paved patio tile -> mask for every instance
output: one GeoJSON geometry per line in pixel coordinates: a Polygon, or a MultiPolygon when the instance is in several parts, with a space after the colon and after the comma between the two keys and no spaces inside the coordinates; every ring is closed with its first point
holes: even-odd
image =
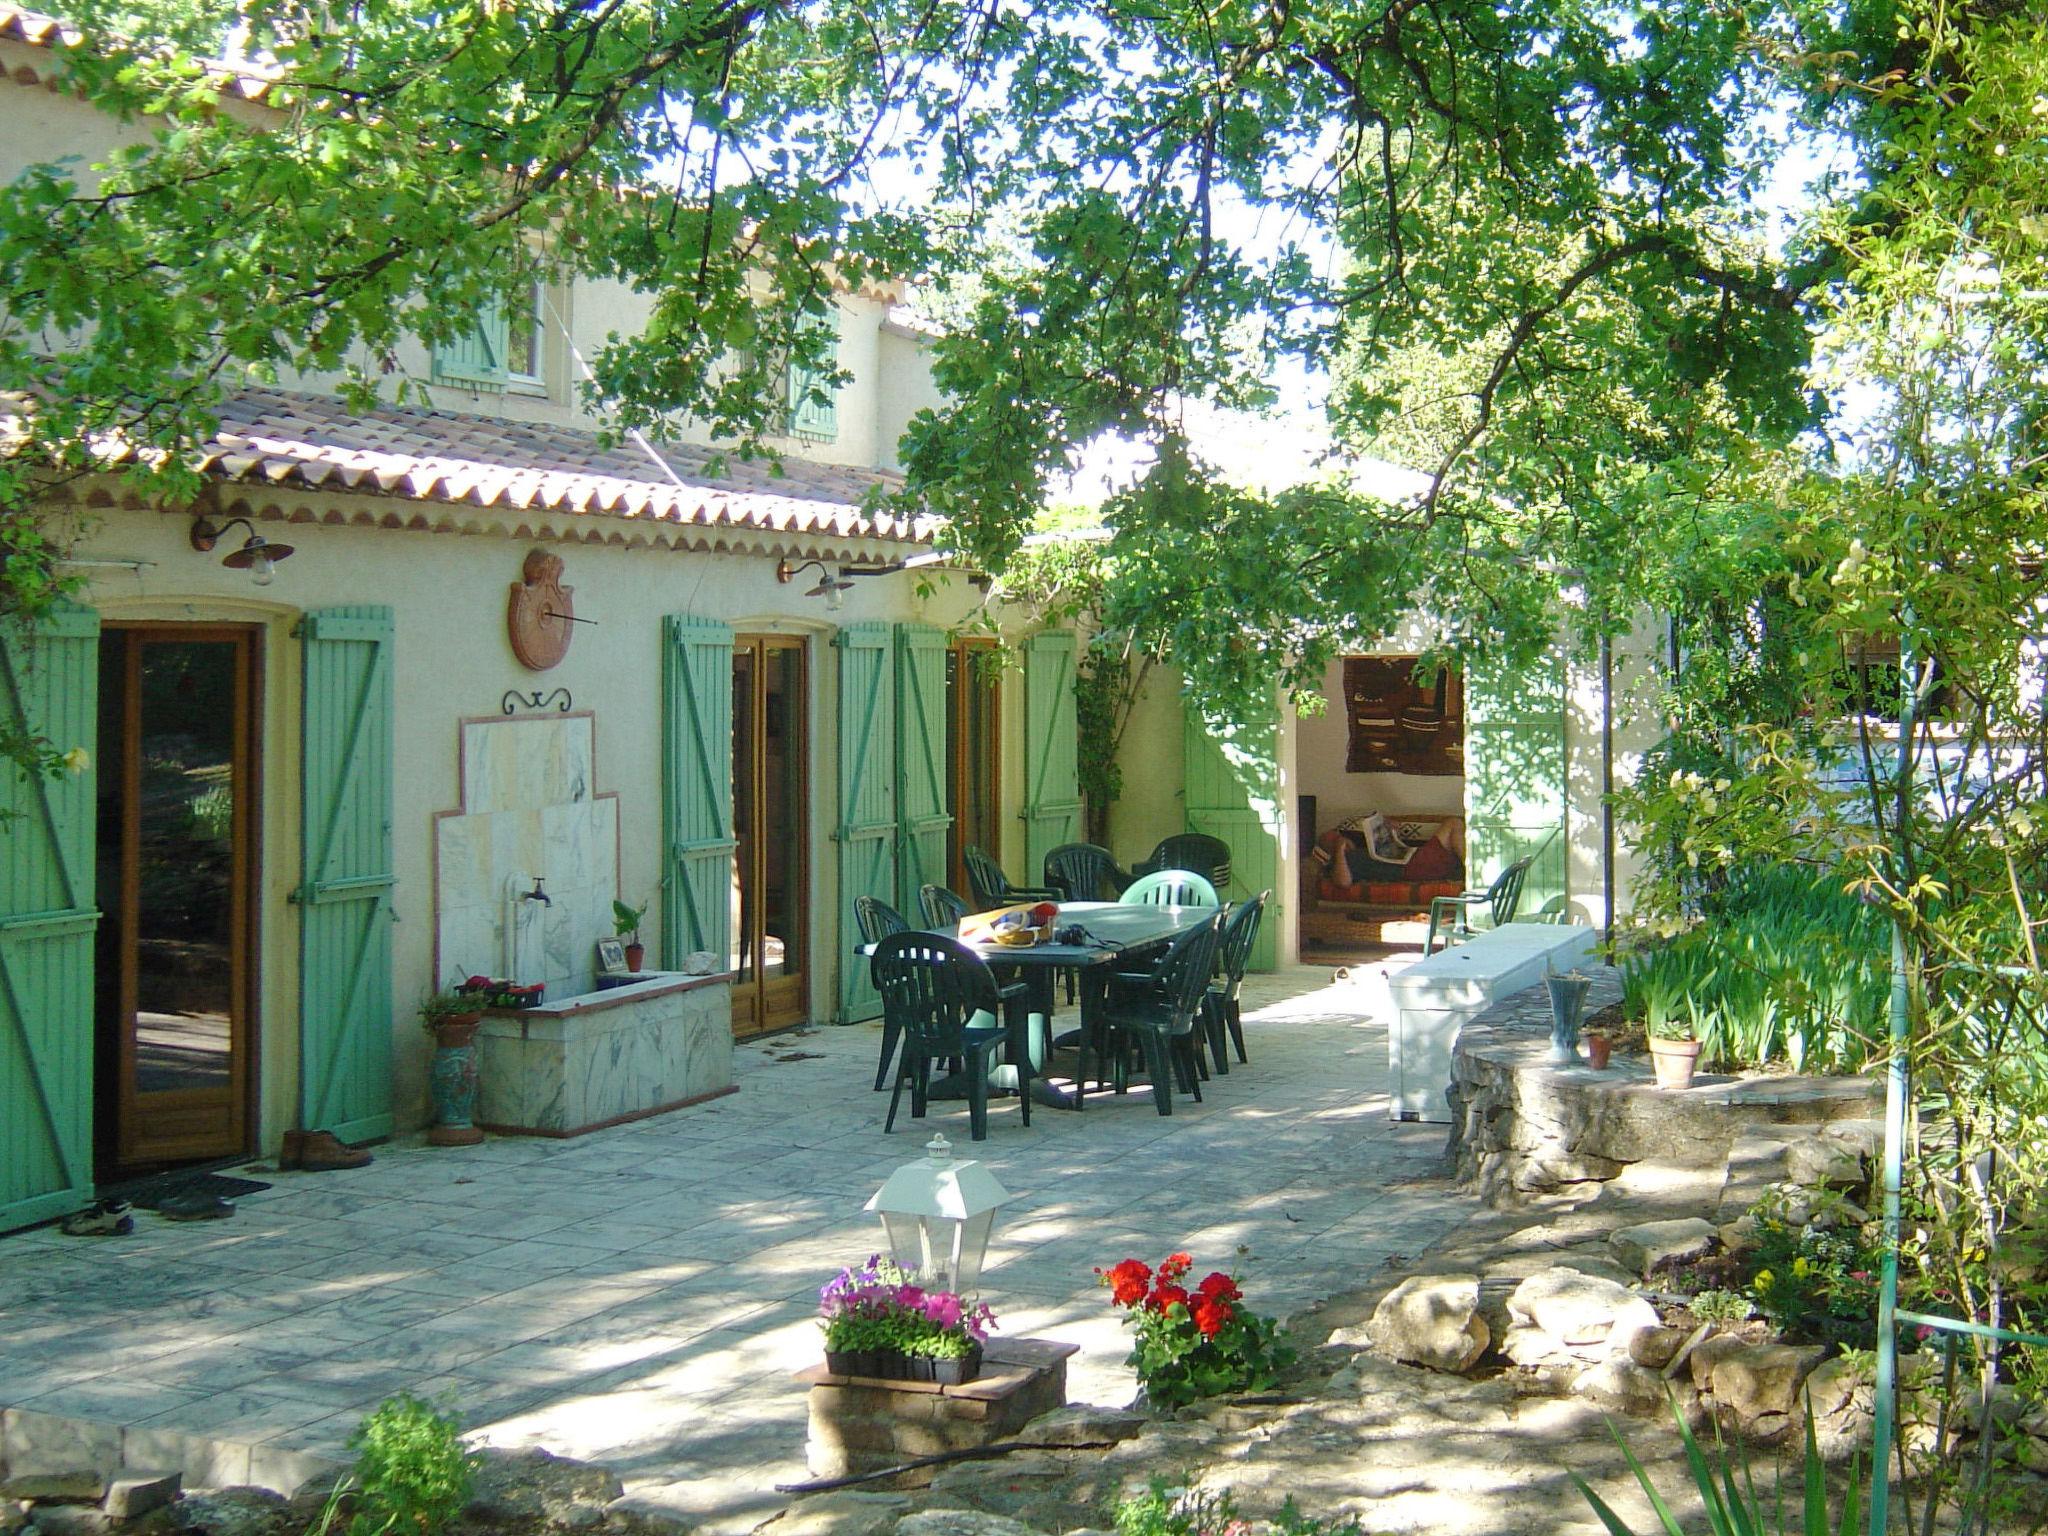
{"type": "MultiPolygon", "coordinates": [[[[832,1271],[880,1246],[864,1199],[936,1130],[968,1149],[964,1105],[881,1132],[888,1096],[871,1092],[876,1030],[816,1030],[736,1051],[739,1094],[568,1142],[495,1137],[472,1149],[387,1146],[370,1168],[329,1174],[261,1173],[274,1187],[242,1198],[234,1221],[189,1228],[142,1217],[135,1237],[86,1244],[43,1230],[0,1240],[0,1294],[11,1298],[0,1340],[0,1403],[191,1436],[283,1473],[337,1456],[368,1406],[402,1387],[448,1402],[491,1444],[532,1445],[610,1463],[644,1499],[738,1531],[775,1504],[772,1484],[801,1476],[804,1397],[789,1375],[818,1357],[815,1292],[832,1271]]],[[[1026,1132],[1012,1103],[994,1108],[990,1140],[973,1149],[1016,1194],[992,1242],[983,1289],[1008,1331],[1051,1335],[1082,1346],[1069,1371],[1075,1398],[1117,1402],[1131,1395],[1126,1336],[1093,1279],[1094,1266],[1188,1247],[1199,1265],[1237,1271],[1260,1310],[1277,1311],[1366,1283],[1391,1254],[1415,1251],[1472,1211],[1439,1177],[1443,1130],[1388,1122],[1383,985],[1330,986],[1309,969],[1247,983],[1250,1060],[1159,1117],[1146,1090],[1091,1096],[1082,1115],[1040,1109],[1026,1132]]]]}

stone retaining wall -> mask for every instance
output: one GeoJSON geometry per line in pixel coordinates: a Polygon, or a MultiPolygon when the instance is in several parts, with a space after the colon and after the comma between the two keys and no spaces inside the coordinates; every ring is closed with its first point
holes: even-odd
{"type": "MultiPolygon", "coordinates": [[[[1633,1163],[1646,1162],[1704,1170],[1725,1168],[1738,1142],[1763,1136],[1780,1140],[1790,1128],[1870,1117],[1881,1108],[1883,1084],[1874,1078],[1701,1075],[1683,1092],[1656,1089],[1646,1060],[1616,1058],[1605,1071],[1546,1066],[1550,1018],[1547,989],[1539,985],[1496,1005],[1463,1027],[1454,1052],[1449,1153],[1461,1185],[1500,1205],[1573,1185],[1614,1179],[1633,1163]]],[[[1588,1017],[1621,998],[1619,971],[1597,966],[1586,1008],[1588,1017]]]]}

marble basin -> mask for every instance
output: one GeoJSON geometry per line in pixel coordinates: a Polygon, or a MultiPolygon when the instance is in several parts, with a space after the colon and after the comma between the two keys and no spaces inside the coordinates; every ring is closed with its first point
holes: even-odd
{"type": "Polygon", "coordinates": [[[491,1131],[568,1136],[679,1108],[733,1089],[729,973],[705,976],[653,971],[640,982],[556,1000],[531,1009],[492,1009],[480,1026],[476,1040],[479,1074],[478,1124],[491,1131]]]}

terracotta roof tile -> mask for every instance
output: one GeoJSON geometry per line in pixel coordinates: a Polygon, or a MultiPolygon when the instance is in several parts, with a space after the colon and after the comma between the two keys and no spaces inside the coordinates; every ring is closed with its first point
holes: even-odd
{"type": "Polygon", "coordinates": [[[870,490],[891,490],[901,484],[896,475],[787,458],[781,465],[728,458],[713,471],[713,450],[688,445],[658,444],[658,465],[634,442],[607,447],[592,433],[552,424],[474,417],[446,411],[392,407],[351,414],[335,399],[254,388],[234,395],[222,408],[219,433],[200,458],[201,469],[230,481],[366,488],[419,500],[508,509],[573,509],[574,513],[789,533],[929,543],[933,521],[873,513],[861,503],[870,490]]]}

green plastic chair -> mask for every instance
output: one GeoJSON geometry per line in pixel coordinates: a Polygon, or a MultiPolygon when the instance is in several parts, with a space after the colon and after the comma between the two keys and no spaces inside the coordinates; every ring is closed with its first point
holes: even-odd
{"type": "Polygon", "coordinates": [[[920,887],[920,904],[925,922],[930,929],[956,926],[974,910],[966,900],[948,888],[937,884],[927,883],[920,887]]]}
{"type": "Polygon", "coordinates": [[[1244,973],[1261,925],[1264,909],[1272,894],[1270,890],[1238,905],[1223,922],[1217,949],[1217,971],[1204,1002],[1204,1019],[1210,1052],[1220,1075],[1229,1074],[1225,1038],[1227,1032],[1240,1064],[1248,1064],[1242,1024],[1240,999],[1244,973]]]}
{"type": "MultiPolygon", "coordinates": [[[[862,895],[855,898],[853,905],[854,915],[864,943],[871,946],[892,934],[908,931],[912,925],[890,905],[871,895],[862,895]]],[[[900,1030],[885,1018],[881,1054],[873,1090],[879,1092],[887,1086],[889,1069],[899,1041],[900,1030]]]]}
{"type": "Polygon", "coordinates": [[[1049,887],[1021,887],[1012,885],[996,860],[980,848],[970,845],[961,851],[973,897],[983,911],[1029,901],[1058,901],[1062,894],[1049,887]]]}
{"type": "Polygon", "coordinates": [[[1214,886],[1201,875],[1185,870],[1164,870],[1141,876],[1117,898],[1121,903],[1184,906],[1220,906],[1214,886]]]}
{"type": "Polygon", "coordinates": [[[1474,936],[1467,917],[1471,908],[1483,905],[1489,909],[1490,927],[1498,928],[1512,922],[1518,909],[1523,889],[1534,855],[1529,855],[1513,862],[1486,888],[1469,890],[1455,896],[1440,896],[1432,899],[1430,905],[1430,924],[1425,943],[1425,957],[1434,951],[1441,924],[1446,913],[1456,912],[1454,924],[1446,935],[1446,949],[1453,942],[1462,942],[1474,936]]]}
{"type": "Polygon", "coordinates": [[[1109,850],[1090,843],[1071,843],[1054,848],[1045,856],[1043,871],[1046,885],[1062,891],[1065,901],[1099,901],[1105,888],[1114,895],[1130,884],[1131,874],[1120,867],[1109,850]]]}
{"type": "Polygon", "coordinates": [[[1091,1045],[1110,1070],[1113,1091],[1127,1092],[1130,1044],[1142,1048],[1158,1114],[1170,1116],[1175,1082],[1198,1102],[1203,1099],[1192,1040],[1207,997],[1218,942],[1221,912],[1178,936],[1152,971],[1112,976],[1107,991],[1084,1025],[1075,1088],[1077,1104],[1081,1102],[1087,1079],[1091,1045]]]}
{"type": "MultiPolygon", "coordinates": [[[[872,961],[874,980],[883,1002],[885,1022],[901,1031],[902,1050],[884,1129],[892,1132],[904,1085],[911,1087],[911,1116],[920,1119],[927,1111],[932,1063],[957,1060],[964,1066],[972,1141],[986,1140],[988,1125],[989,1068],[1008,1033],[1002,1025],[975,1026],[976,1013],[999,1014],[1004,998],[989,967],[967,947],[948,937],[913,931],[886,936],[877,946],[872,961]]],[[[1030,1059],[1026,1050],[1016,1064],[1023,1124],[1030,1125],[1030,1059]]]]}
{"type": "Polygon", "coordinates": [[[1138,874],[1179,869],[1200,874],[1220,891],[1228,887],[1232,877],[1230,845],[1209,834],[1181,833],[1163,839],[1144,862],[1133,869],[1138,874]]]}

